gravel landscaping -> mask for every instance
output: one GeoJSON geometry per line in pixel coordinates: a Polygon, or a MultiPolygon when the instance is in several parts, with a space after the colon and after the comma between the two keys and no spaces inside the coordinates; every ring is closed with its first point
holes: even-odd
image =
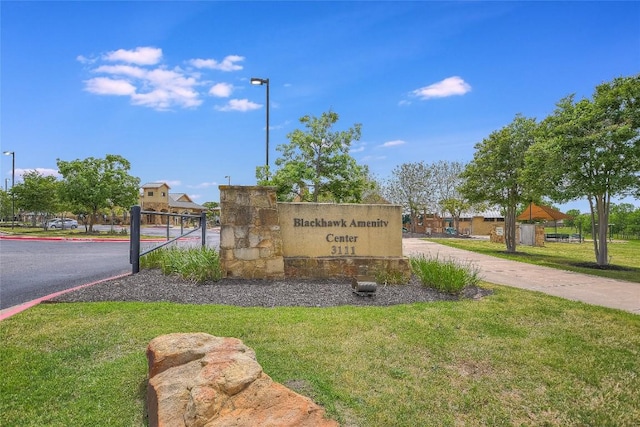
{"type": "Polygon", "coordinates": [[[188,304],[216,304],[251,307],[303,306],[308,307],[321,307],[346,305],[363,306],[383,306],[418,302],[453,301],[464,298],[471,299],[478,299],[492,292],[478,287],[467,287],[461,296],[445,294],[423,286],[415,278],[408,285],[378,285],[374,296],[359,296],[353,293],[350,280],[295,280],[291,279],[273,280],[224,279],[217,282],[206,282],[202,284],[194,284],[177,276],[165,276],[158,270],[143,270],[139,273],[100,283],[60,295],[49,302],[89,302],[108,301],[169,302],[188,304]]]}

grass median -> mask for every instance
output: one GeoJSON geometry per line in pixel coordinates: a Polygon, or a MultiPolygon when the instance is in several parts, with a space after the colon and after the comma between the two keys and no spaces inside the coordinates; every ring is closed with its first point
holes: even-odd
{"type": "Polygon", "coordinates": [[[144,404],[147,370],[145,350],[151,338],[171,332],[205,332],[213,335],[238,337],[255,350],[265,372],[283,384],[304,384],[302,392],[324,406],[330,416],[346,426],[561,425],[633,426],[640,417],[640,316],[506,287],[486,285],[496,293],[479,301],[423,303],[385,307],[259,308],[161,303],[84,303],[39,305],[0,323],[0,416],[3,425],[38,426],[100,425],[119,426],[145,426],[144,404]]]}

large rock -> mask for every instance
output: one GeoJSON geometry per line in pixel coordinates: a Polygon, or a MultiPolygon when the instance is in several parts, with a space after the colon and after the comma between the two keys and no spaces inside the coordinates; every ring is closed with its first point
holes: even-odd
{"type": "Polygon", "coordinates": [[[216,337],[203,333],[177,333],[160,336],[152,340],[147,349],[149,372],[147,399],[149,426],[174,426],[197,427],[233,426],[238,427],[275,426],[337,426],[337,422],[324,418],[325,411],[308,398],[300,395],[277,383],[264,373],[256,359],[255,352],[237,339],[216,337]]]}

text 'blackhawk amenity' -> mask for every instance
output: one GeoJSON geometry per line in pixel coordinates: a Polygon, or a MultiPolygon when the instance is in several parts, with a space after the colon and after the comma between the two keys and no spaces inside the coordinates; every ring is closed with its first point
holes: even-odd
{"type": "Polygon", "coordinates": [[[387,227],[390,222],[379,219],[375,220],[360,220],[352,219],[349,221],[344,219],[332,220],[327,220],[323,218],[315,218],[312,220],[306,220],[302,218],[293,218],[293,227],[315,227],[319,228],[324,227],[359,227],[363,228],[372,227],[372,228],[379,227],[387,227]]]}

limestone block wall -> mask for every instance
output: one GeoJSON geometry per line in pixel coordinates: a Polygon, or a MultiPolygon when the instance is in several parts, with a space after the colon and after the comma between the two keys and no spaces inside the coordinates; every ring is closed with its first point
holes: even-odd
{"type": "Polygon", "coordinates": [[[400,273],[407,282],[411,276],[411,268],[408,258],[404,257],[323,257],[319,258],[303,257],[285,257],[285,276],[293,278],[317,278],[321,279],[330,278],[357,278],[358,280],[375,281],[376,277],[378,273],[400,273]]]}
{"type": "Polygon", "coordinates": [[[220,186],[221,221],[220,257],[223,274],[227,278],[277,279],[286,277],[307,278],[356,278],[371,280],[380,272],[400,273],[408,279],[411,272],[408,259],[402,256],[402,240],[401,207],[388,205],[314,204],[277,203],[275,187],[253,186],[220,186]]]}
{"type": "Polygon", "coordinates": [[[284,277],[284,263],[282,243],[275,189],[271,187],[257,186],[220,186],[220,203],[221,209],[220,226],[220,251],[221,265],[225,276],[231,278],[243,278],[272,279],[284,277]]]}

